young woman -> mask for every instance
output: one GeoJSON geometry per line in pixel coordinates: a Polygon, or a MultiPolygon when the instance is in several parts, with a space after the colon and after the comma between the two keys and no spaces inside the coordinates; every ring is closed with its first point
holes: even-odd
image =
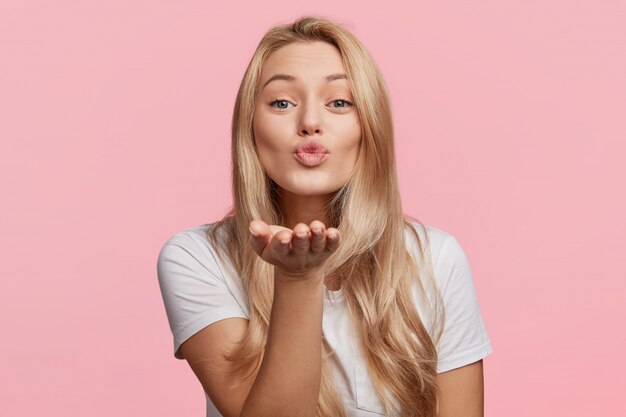
{"type": "Polygon", "coordinates": [[[483,358],[492,352],[475,294],[469,262],[455,237],[403,214],[397,181],[391,114],[386,86],[372,57],[351,33],[324,18],[307,17],[267,31],[255,52],[243,78],[235,104],[232,127],[233,207],[221,221],[185,229],[167,240],[158,257],[158,277],[178,359],[186,359],[206,392],[207,416],[243,417],[248,416],[483,416],[483,358]]]}

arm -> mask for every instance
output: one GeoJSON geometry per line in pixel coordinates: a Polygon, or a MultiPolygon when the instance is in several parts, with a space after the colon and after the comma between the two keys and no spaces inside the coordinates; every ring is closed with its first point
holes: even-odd
{"type": "Polygon", "coordinates": [[[438,374],[437,378],[440,390],[439,407],[437,417],[484,417],[484,395],[483,364],[482,359],[471,364],[445,372],[438,374]]]}
{"type": "Polygon", "coordinates": [[[435,274],[439,276],[445,308],[445,328],[438,347],[438,367],[439,373],[437,379],[440,386],[440,400],[439,417],[454,417],[458,416],[483,417],[484,410],[483,358],[490,354],[493,349],[489,340],[480,311],[473,282],[473,275],[468,258],[456,238],[448,237],[440,251],[435,274]]]}
{"type": "MultiPolygon", "coordinates": [[[[188,362],[215,406],[224,417],[303,416],[316,416],[321,377],[322,341],[323,281],[324,274],[320,262],[324,260],[337,248],[340,239],[336,230],[331,232],[326,242],[323,223],[320,234],[314,234],[313,238],[293,238],[291,230],[275,232],[273,237],[269,226],[257,223],[252,245],[263,259],[276,264],[274,280],[274,297],[270,315],[267,342],[259,365],[252,372],[252,378],[243,384],[243,375],[228,375],[233,365],[223,358],[223,354],[236,348],[247,331],[248,321],[240,318],[230,318],[209,325],[182,344],[179,350],[188,362]],[[292,248],[279,242],[284,239],[292,240],[292,248]]],[[[307,225],[297,225],[293,232],[308,231],[307,225]]]]}
{"type": "Polygon", "coordinates": [[[241,416],[316,416],[321,376],[323,288],[323,283],[321,279],[298,282],[283,282],[276,276],[275,281],[275,292],[264,358],[255,381],[244,404],[241,416]]]}
{"type": "Polygon", "coordinates": [[[249,321],[241,318],[230,318],[209,325],[181,345],[180,350],[216,407],[224,417],[267,416],[315,416],[318,399],[321,376],[321,346],[323,295],[323,284],[321,280],[315,280],[291,283],[281,281],[280,277],[276,276],[273,302],[267,344],[259,366],[254,371],[251,379],[242,384],[243,375],[227,375],[233,364],[224,359],[222,354],[232,350],[245,334],[249,321]]]}

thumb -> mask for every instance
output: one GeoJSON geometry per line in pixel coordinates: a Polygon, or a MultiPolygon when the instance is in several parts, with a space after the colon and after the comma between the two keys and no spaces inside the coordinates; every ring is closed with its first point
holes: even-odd
{"type": "Polygon", "coordinates": [[[249,226],[250,238],[250,242],[252,246],[256,253],[260,256],[263,252],[265,247],[268,243],[270,239],[271,233],[271,229],[265,222],[258,220],[251,221],[249,226]]]}

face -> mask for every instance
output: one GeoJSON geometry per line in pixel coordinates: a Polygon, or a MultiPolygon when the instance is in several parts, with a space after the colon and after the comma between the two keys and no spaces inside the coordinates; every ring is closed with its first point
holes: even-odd
{"type": "Polygon", "coordinates": [[[261,163],[267,175],[277,184],[279,193],[284,191],[302,196],[326,195],[337,191],[348,182],[357,159],[361,135],[359,120],[347,79],[336,74],[346,75],[340,53],[335,47],[325,41],[291,43],[272,53],[264,64],[259,84],[253,121],[254,137],[261,163]],[[307,166],[294,157],[294,149],[298,144],[315,141],[325,146],[329,154],[321,164],[314,166],[307,166]]]}

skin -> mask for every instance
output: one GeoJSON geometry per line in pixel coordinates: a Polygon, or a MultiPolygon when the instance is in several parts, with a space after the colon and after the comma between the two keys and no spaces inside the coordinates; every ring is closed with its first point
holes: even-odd
{"type": "Polygon", "coordinates": [[[458,416],[471,417],[484,417],[484,391],[483,360],[478,361],[446,372],[438,373],[437,379],[441,395],[439,401],[439,408],[437,417],[454,417],[458,416]]]}
{"type": "MultiPolygon", "coordinates": [[[[275,287],[268,339],[264,357],[252,384],[243,385],[234,392],[225,392],[226,380],[217,374],[206,372],[197,364],[190,363],[212,398],[218,398],[223,415],[241,416],[315,414],[320,379],[322,295],[321,289],[324,284],[324,262],[338,247],[341,241],[337,228],[326,228],[328,220],[324,213],[324,205],[349,179],[357,158],[361,139],[359,118],[352,104],[352,97],[346,80],[326,81],[326,76],[345,72],[339,53],[333,46],[323,42],[297,43],[280,48],[269,57],[262,71],[253,124],[256,145],[261,163],[267,174],[277,185],[281,204],[286,215],[288,227],[267,224],[259,219],[250,223],[250,243],[260,257],[275,266],[275,287]],[[331,156],[323,163],[315,167],[304,166],[292,157],[293,149],[299,142],[316,139],[329,149],[331,156]],[[279,73],[292,75],[295,81],[275,80],[263,87],[270,78],[279,73]],[[295,375],[292,370],[297,367],[300,371],[295,375]]],[[[438,417],[483,417],[483,377],[482,360],[441,374],[437,378],[441,393],[438,417]]],[[[243,337],[247,325],[243,319],[234,318],[209,326],[199,334],[206,333],[206,342],[197,344],[197,352],[184,344],[181,348],[186,357],[200,357],[200,353],[217,352],[226,350],[226,333],[237,339],[243,337]]],[[[220,359],[219,364],[226,369],[230,365],[220,359]]]]}
{"type": "Polygon", "coordinates": [[[326,77],[333,74],[346,74],[339,51],[329,43],[317,41],[313,42],[296,42],[285,46],[271,54],[263,66],[253,121],[254,137],[261,163],[267,174],[277,185],[281,205],[286,215],[288,228],[293,228],[299,223],[309,225],[317,219],[327,226],[328,221],[323,208],[333,194],[348,182],[357,159],[361,137],[360,123],[347,79],[336,79],[329,82],[326,77]],[[294,146],[314,139],[329,149],[330,157],[320,165],[308,168],[292,156],[294,146]],[[274,74],[286,74],[296,77],[293,81],[278,79],[264,85],[274,74]]]}
{"type": "Polygon", "coordinates": [[[348,181],[358,155],[360,136],[359,122],[346,80],[327,81],[326,76],[333,74],[345,74],[339,53],[333,46],[322,42],[290,44],[273,53],[263,67],[253,122],[255,141],[261,163],[267,174],[276,184],[288,227],[267,224],[259,219],[250,223],[250,244],[261,258],[274,265],[274,293],[267,341],[263,357],[253,384],[241,388],[236,394],[245,399],[242,403],[233,401],[224,405],[225,409],[232,407],[238,417],[315,415],[321,379],[323,292],[325,281],[324,262],[340,246],[339,230],[325,227],[329,222],[324,213],[324,206],[330,197],[348,181]],[[318,166],[308,168],[293,157],[293,149],[297,145],[314,139],[324,144],[331,156],[318,166]],[[295,79],[267,81],[278,73],[287,74],[295,79]]]}

